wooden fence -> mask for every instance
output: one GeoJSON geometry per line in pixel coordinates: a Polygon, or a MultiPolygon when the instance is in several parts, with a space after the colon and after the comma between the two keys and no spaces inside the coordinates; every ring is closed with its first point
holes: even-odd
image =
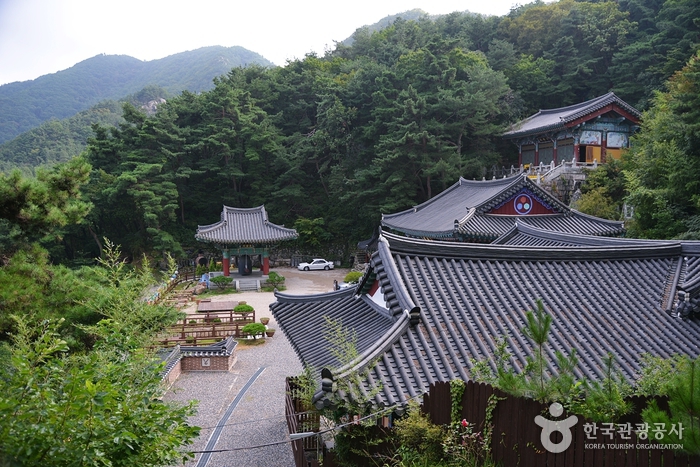
{"type": "MultiPolygon", "coordinates": [[[[700,466],[700,457],[691,457],[671,450],[649,449],[642,448],[654,443],[647,440],[639,439],[635,431],[637,423],[642,423],[639,414],[646,404],[641,398],[632,401],[635,406],[636,414],[613,424],[587,421],[580,416],[571,431],[573,437],[571,445],[561,453],[553,454],[544,449],[540,438],[542,429],[533,421],[538,414],[554,421],[548,410],[550,406],[533,400],[510,396],[489,385],[467,382],[462,399],[462,418],[475,425],[477,430],[483,430],[489,397],[493,394],[501,398],[493,411],[493,426],[491,447],[493,460],[505,466],[590,467],[631,467],[638,466],[661,467],[681,467],[700,466]],[[631,431],[621,429],[627,422],[631,424],[631,431]]],[[[430,391],[424,398],[423,411],[428,414],[432,422],[439,425],[450,423],[451,397],[449,383],[437,383],[430,386],[430,391]]],[[[550,439],[554,444],[562,440],[561,434],[555,432],[550,439]]],[[[566,413],[556,420],[561,420],[571,415],[566,413]]]]}
{"type": "MultiPolygon", "coordinates": [[[[542,429],[535,422],[535,417],[539,415],[551,420],[562,420],[572,415],[566,413],[555,419],[549,412],[549,405],[532,400],[508,395],[489,385],[467,382],[462,399],[461,417],[474,426],[476,431],[483,431],[489,399],[493,394],[499,398],[492,413],[492,430],[491,451],[493,460],[504,467],[529,466],[561,467],[700,467],[700,456],[691,457],[673,450],[651,449],[645,448],[654,443],[646,439],[640,439],[636,432],[637,424],[642,422],[639,414],[646,405],[646,398],[632,398],[636,414],[620,419],[614,424],[589,422],[579,415],[576,424],[571,428],[572,440],[570,446],[561,453],[553,454],[544,448],[541,441],[542,429]],[[622,430],[624,425],[631,430],[622,430]]],[[[446,382],[432,384],[424,398],[422,409],[435,425],[448,425],[451,421],[451,397],[450,384],[446,382]]],[[[293,382],[287,379],[287,416],[289,433],[299,433],[300,421],[299,414],[305,411],[293,394],[293,382]]],[[[300,439],[292,442],[296,467],[315,467],[319,464],[310,460],[309,451],[317,451],[316,444],[306,446],[300,439]]],[[[330,454],[326,452],[323,465],[329,467],[338,465],[330,454]]],[[[554,443],[558,443],[563,439],[560,433],[553,433],[550,439],[554,443]]],[[[369,458],[365,464],[360,461],[357,465],[375,465],[369,458]]],[[[318,431],[305,426],[302,431],[318,431]]],[[[311,443],[315,443],[316,437],[308,438],[311,443]]],[[[653,439],[653,433],[649,430],[649,437],[653,439]]],[[[666,405],[665,401],[660,401],[660,406],[666,405]]],[[[312,418],[306,421],[312,423],[312,418]]]]}

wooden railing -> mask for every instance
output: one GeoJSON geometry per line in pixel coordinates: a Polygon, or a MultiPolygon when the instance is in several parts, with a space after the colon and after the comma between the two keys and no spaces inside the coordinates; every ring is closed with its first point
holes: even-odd
{"type": "MultiPolygon", "coordinates": [[[[286,389],[285,412],[289,433],[318,432],[320,427],[320,419],[318,413],[309,411],[297,394],[301,390],[294,378],[286,378],[286,389]]],[[[318,459],[311,458],[307,457],[307,453],[317,453],[319,448],[318,441],[318,436],[310,436],[310,437],[293,440],[291,443],[296,467],[318,467],[320,464],[318,459]]]]}
{"type": "Polygon", "coordinates": [[[239,337],[245,337],[241,329],[247,324],[255,322],[255,311],[248,313],[236,313],[232,312],[220,313],[204,313],[196,315],[188,315],[186,319],[180,321],[175,325],[168,327],[166,337],[159,339],[161,345],[167,347],[178,345],[194,346],[204,344],[210,344],[214,341],[218,341],[230,336],[239,337]]]}

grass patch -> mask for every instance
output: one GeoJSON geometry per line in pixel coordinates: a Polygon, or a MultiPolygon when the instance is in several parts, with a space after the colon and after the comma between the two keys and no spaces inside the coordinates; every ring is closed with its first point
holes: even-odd
{"type": "Polygon", "coordinates": [[[257,338],[259,339],[237,339],[238,345],[241,346],[259,346],[265,344],[266,339],[262,338],[257,338]]]}
{"type": "Polygon", "coordinates": [[[209,289],[195,296],[198,298],[204,298],[214,296],[227,295],[240,293],[234,288],[227,288],[223,289],[209,289]]]}

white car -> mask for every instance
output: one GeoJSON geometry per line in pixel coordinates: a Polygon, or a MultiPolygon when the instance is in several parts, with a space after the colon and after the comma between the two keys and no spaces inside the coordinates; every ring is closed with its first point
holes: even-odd
{"type": "Polygon", "coordinates": [[[313,259],[310,263],[304,262],[301,263],[297,266],[298,270],[304,271],[315,270],[328,270],[334,268],[334,263],[324,259],[316,258],[318,259],[313,259]]]}

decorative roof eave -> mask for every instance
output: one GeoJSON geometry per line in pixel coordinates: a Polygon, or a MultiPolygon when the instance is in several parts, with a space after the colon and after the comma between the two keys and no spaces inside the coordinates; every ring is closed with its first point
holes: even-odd
{"type": "Polygon", "coordinates": [[[587,219],[594,221],[599,224],[608,225],[616,232],[612,235],[621,234],[625,232],[624,222],[601,218],[588,214],[579,211],[571,208],[571,214],[575,216],[587,219]]]}
{"type": "Polygon", "coordinates": [[[397,232],[399,232],[409,237],[418,238],[452,238],[454,234],[454,230],[438,231],[425,231],[409,229],[402,228],[394,226],[384,225],[386,227],[397,232]]]}
{"type": "Polygon", "coordinates": [[[196,240],[221,246],[234,245],[273,245],[282,241],[293,240],[299,237],[295,229],[291,229],[269,222],[267,213],[263,205],[253,208],[237,208],[224,206],[221,215],[221,220],[214,224],[199,226],[195,235],[196,240]]]}
{"type": "Polygon", "coordinates": [[[564,121],[564,126],[568,128],[572,128],[577,126],[604,114],[613,111],[621,115],[635,124],[639,124],[639,119],[616,104],[610,104],[592,113],[583,115],[574,119],[568,119],[564,121]]]}
{"type": "Polygon", "coordinates": [[[300,296],[275,292],[276,301],[270,304],[270,310],[280,328],[285,334],[299,359],[304,365],[320,369],[340,366],[338,359],[330,353],[326,339],[318,333],[309,333],[308,329],[324,329],[326,317],[340,320],[343,326],[354,330],[357,334],[357,350],[361,355],[378,342],[395,323],[395,317],[391,316],[386,309],[366,296],[356,296],[354,288],[344,288],[337,291],[319,294],[300,296]]]}
{"type": "Polygon", "coordinates": [[[407,214],[414,213],[434,203],[444,197],[467,181],[465,178],[460,177],[460,179],[452,185],[434,197],[418,205],[400,212],[388,214],[382,213],[381,225],[394,228],[391,224],[387,223],[384,221],[403,216],[407,214]]]}
{"type": "Polygon", "coordinates": [[[428,256],[469,258],[474,259],[505,259],[509,260],[548,261],[607,260],[613,260],[678,257],[681,253],[682,247],[680,242],[664,242],[656,244],[649,244],[627,245],[623,247],[618,245],[606,246],[549,247],[545,248],[537,247],[529,248],[515,247],[503,245],[492,245],[444,242],[435,240],[431,241],[411,240],[386,234],[394,252],[407,252],[413,254],[423,254],[428,256]]]}
{"type": "Polygon", "coordinates": [[[553,109],[541,110],[535,114],[513,125],[513,129],[503,134],[502,137],[506,139],[511,139],[543,133],[574,126],[577,124],[572,122],[582,122],[611,110],[617,111],[622,115],[629,119],[634,123],[638,123],[642,115],[639,111],[622,100],[612,92],[585,102],[565,107],[553,109]],[[559,120],[548,124],[529,128],[523,130],[514,128],[517,124],[521,129],[525,124],[545,115],[555,115],[562,114],[559,120]]]}

